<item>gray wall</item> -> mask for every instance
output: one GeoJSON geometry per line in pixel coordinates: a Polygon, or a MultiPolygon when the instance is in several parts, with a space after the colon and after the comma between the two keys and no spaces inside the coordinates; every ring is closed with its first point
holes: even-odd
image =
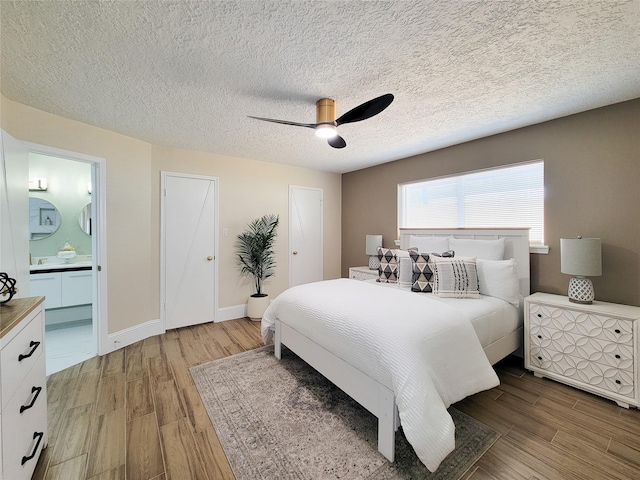
{"type": "Polygon", "coordinates": [[[393,240],[398,238],[397,221],[397,184],[409,181],[436,177],[538,159],[545,160],[545,242],[550,248],[549,255],[531,254],[531,290],[566,295],[569,277],[560,272],[560,238],[580,236],[602,238],[603,276],[592,278],[598,300],[635,305],[640,306],[640,98],[630,101],[578,114],[370,168],[344,174],[342,185],[342,276],[347,277],[349,266],[365,265],[364,243],[366,233],[382,233],[385,246],[393,246],[393,240]]]}

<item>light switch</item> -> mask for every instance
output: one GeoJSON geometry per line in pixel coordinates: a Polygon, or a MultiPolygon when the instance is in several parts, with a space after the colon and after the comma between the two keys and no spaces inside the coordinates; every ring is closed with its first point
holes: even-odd
{"type": "Polygon", "coordinates": [[[227,237],[228,235],[228,230],[227,228],[223,228],[222,231],[222,235],[223,237],[227,237]]]}

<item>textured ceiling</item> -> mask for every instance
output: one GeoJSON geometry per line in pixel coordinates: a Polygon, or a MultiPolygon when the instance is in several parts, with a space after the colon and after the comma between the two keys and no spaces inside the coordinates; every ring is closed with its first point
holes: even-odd
{"type": "Polygon", "coordinates": [[[42,110],[154,143],[336,172],[346,172],[594,108],[640,97],[640,2],[580,0],[552,1],[527,0],[513,1],[171,1],[28,1],[6,2],[1,1],[1,92],[8,98],[42,110]],[[384,113],[365,121],[339,127],[348,147],[334,150],[309,129],[256,121],[247,115],[314,123],[316,100],[326,96],[336,100],[339,115],[367,100],[391,92],[396,99],[384,113]]]}

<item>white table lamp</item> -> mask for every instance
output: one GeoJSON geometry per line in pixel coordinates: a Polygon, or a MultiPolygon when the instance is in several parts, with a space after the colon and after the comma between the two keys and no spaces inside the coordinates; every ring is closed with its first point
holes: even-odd
{"type": "Polygon", "coordinates": [[[571,302],[583,304],[591,304],[595,297],[594,289],[591,280],[585,277],[602,275],[601,246],[601,242],[600,238],[584,238],[580,237],[574,238],[561,238],[561,272],[565,274],[574,275],[570,280],[569,284],[568,297],[571,302]]]}
{"type": "Polygon", "coordinates": [[[367,234],[366,237],[366,254],[370,255],[369,260],[369,269],[373,270],[377,270],[380,265],[380,261],[378,258],[378,247],[382,247],[382,235],[376,234],[367,234]]]}

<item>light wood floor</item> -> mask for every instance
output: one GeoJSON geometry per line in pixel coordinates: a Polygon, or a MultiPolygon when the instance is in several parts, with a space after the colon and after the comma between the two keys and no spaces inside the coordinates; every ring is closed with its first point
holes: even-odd
{"type": "MultiPolygon", "coordinates": [[[[233,479],[233,475],[189,373],[189,367],[261,346],[259,325],[245,318],[216,324],[207,324],[170,331],[101,357],[97,357],[53,375],[48,380],[49,412],[49,442],[40,459],[34,479],[146,480],[233,479]]],[[[640,479],[640,411],[622,409],[614,403],[548,380],[539,379],[524,371],[519,360],[511,357],[497,366],[501,382],[500,387],[471,396],[455,406],[503,435],[466,474],[464,480],[505,479],[640,479]]]]}

